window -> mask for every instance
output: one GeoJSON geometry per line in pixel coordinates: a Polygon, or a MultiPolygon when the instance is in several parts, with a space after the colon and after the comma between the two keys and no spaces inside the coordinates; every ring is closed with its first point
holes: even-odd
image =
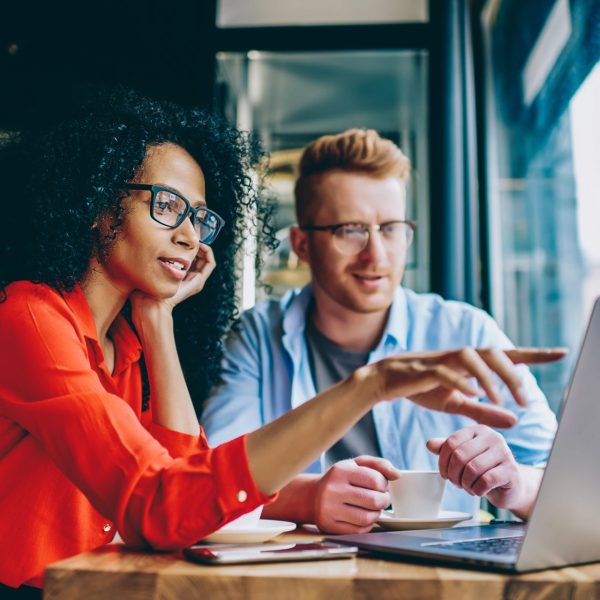
{"type": "MultiPolygon", "coordinates": [[[[404,281],[408,286],[418,290],[426,290],[429,282],[428,195],[427,76],[427,52],[422,50],[355,51],[218,53],[217,58],[217,101],[228,120],[239,128],[256,132],[271,155],[269,191],[277,203],[276,226],[281,243],[276,255],[268,257],[264,277],[275,296],[307,282],[310,276],[290,250],[287,238],[288,227],[294,223],[293,192],[295,169],[303,147],[320,135],[340,132],[351,127],[373,128],[399,145],[411,160],[412,170],[408,191],[409,217],[418,221],[418,230],[411,252],[404,281]]],[[[248,261],[244,277],[250,287],[254,277],[252,261],[248,261]]],[[[254,294],[242,294],[244,309],[254,301],[254,294]]]]}
{"type": "Polygon", "coordinates": [[[525,3],[515,0],[489,1],[482,12],[485,39],[487,104],[486,111],[488,226],[490,239],[492,311],[512,340],[519,345],[568,346],[572,351],[568,359],[556,364],[533,369],[553,408],[558,408],[594,298],[600,294],[600,68],[600,7],[590,0],[562,0],[525,3]]]}

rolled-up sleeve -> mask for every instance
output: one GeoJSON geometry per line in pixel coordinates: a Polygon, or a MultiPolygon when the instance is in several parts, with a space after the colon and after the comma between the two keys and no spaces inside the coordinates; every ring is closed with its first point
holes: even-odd
{"type": "Polygon", "coordinates": [[[2,339],[12,341],[0,345],[2,376],[0,383],[0,409],[2,416],[13,421],[34,437],[44,453],[85,496],[97,511],[114,522],[124,539],[130,544],[165,549],[179,548],[197,541],[222,525],[272,498],[261,493],[253,481],[248,465],[244,436],[214,449],[208,448],[203,434],[196,438],[153,425],[147,430],[141,423],[131,406],[101,382],[97,373],[91,367],[86,342],[69,312],[63,305],[46,303],[6,303],[1,307],[2,339]]]}

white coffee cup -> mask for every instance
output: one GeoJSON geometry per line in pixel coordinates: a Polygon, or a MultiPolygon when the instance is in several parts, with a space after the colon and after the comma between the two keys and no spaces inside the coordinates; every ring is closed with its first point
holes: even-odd
{"type": "Polygon", "coordinates": [[[389,482],[389,490],[391,495],[393,512],[396,518],[426,519],[438,517],[442,502],[446,482],[437,471],[400,470],[398,479],[389,482]]]}
{"type": "Polygon", "coordinates": [[[263,508],[262,505],[251,511],[241,516],[228,523],[221,528],[221,530],[248,529],[252,529],[258,526],[263,508]]]}

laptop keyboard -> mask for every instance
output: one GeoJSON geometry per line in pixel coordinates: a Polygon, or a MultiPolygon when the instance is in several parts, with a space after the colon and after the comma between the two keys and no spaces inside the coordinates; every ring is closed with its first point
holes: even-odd
{"type": "Polygon", "coordinates": [[[462,550],[472,552],[502,555],[508,555],[515,554],[519,549],[524,536],[512,536],[505,538],[491,538],[450,542],[435,543],[427,544],[428,547],[440,547],[451,548],[454,550],[462,550]]]}

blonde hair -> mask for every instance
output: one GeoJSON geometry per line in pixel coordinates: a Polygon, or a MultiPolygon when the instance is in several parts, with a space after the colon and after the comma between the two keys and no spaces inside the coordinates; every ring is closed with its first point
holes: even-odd
{"type": "Polygon", "coordinates": [[[410,162],[398,146],[391,141],[383,138],[374,130],[353,128],[336,135],[326,135],[318,138],[305,148],[299,163],[299,175],[295,185],[295,205],[298,224],[303,225],[309,210],[309,206],[316,195],[314,191],[320,175],[333,170],[363,173],[374,178],[396,177],[405,183],[410,171],[410,162]]]}

